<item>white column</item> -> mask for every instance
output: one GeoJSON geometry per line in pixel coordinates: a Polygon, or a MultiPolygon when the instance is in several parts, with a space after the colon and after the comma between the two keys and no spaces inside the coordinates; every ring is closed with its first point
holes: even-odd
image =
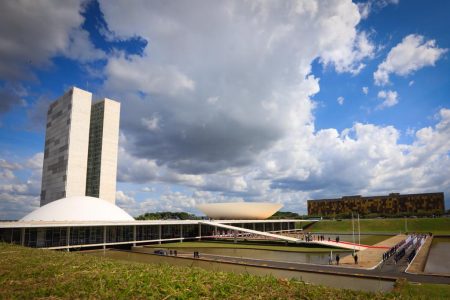
{"type": "Polygon", "coordinates": [[[159,235],[159,240],[158,244],[161,244],[162,234],[162,226],[160,225],[158,225],[159,235]]]}
{"type": "Polygon", "coordinates": [[[70,241],[70,227],[67,227],[67,232],[66,241],[67,247],[67,251],[69,251],[70,241]]]}
{"type": "Polygon", "coordinates": [[[24,246],[25,244],[25,228],[21,228],[21,245],[24,246]]]}
{"type": "Polygon", "coordinates": [[[107,233],[107,228],[108,227],[104,226],[103,235],[103,249],[106,249],[107,233]]]}

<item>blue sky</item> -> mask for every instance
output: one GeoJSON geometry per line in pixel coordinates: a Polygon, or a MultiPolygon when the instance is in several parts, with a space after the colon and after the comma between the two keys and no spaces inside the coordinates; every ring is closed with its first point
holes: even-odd
{"type": "Polygon", "coordinates": [[[45,117],[48,105],[73,85],[93,92],[96,98],[107,97],[122,102],[117,204],[134,215],[152,211],[175,210],[198,213],[195,204],[225,201],[271,201],[283,203],[285,211],[306,212],[306,200],[356,194],[369,195],[393,192],[409,193],[443,191],[449,208],[450,127],[449,36],[450,21],[446,15],[450,8],[449,1],[411,1],[381,0],[368,2],[334,1],[251,2],[231,1],[137,2],[81,1],[47,1],[1,2],[0,7],[0,196],[0,219],[15,219],[36,208],[39,202],[45,117]]]}

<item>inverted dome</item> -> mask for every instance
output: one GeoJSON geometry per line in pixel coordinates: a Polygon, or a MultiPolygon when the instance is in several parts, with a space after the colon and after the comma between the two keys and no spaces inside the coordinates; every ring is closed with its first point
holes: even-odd
{"type": "Polygon", "coordinates": [[[85,196],[78,196],[65,198],[51,202],[35,210],[24,217],[19,221],[134,221],[134,218],[117,206],[103,199],[85,196]]]}
{"type": "Polygon", "coordinates": [[[254,220],[267,219],[280,209],[284,205],[277,203],[255,202],[234,202],[232,203],[217,203],[203,204],[197,205],[197,208],[207,215],[209,218],[216,219],[241,219],[254,220]]]}

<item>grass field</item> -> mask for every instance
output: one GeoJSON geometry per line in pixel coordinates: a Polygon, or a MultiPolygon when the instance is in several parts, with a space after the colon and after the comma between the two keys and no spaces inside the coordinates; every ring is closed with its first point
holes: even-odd
{"type": "MultiPolygon", "coordinates": [[[[450,234],[450,218],[408,218],[406,221],[408,232],[421,232],[426,233],[431,232],[434,234],[443,234],[447,235],[450,234]]],[[[360,229],[362,233],[396,233],[405,232],[405,219],[399,218],[401,219],[360,219],[360,229]]],[[[308,228],[309,231],[314,232],[335,232],[348,233],[352,232],[352,221],[347,219],[342,221],[332,220],[324,220],[317,223],[308,228]]]]}
{"type": "Polygon", "coordinates": [[[403,282],[392,292],[385,294],[378,294],[322,287],[308,284],[295,280],[283,280],[268,276],[262,277],[251,275],[208,271],[196,268],[180,267],[123,262],[71,252],[72,253],[25,248],[19,246],[0,244],[0,299],[59,298],[144,299],[394,299],[423,299],[429,295],[434,299],[448,299],[450,295],[450,287],[441,285],[412,285],[403,282]]]}
{"type": "Polygon", "coordinates": [[[231,242],[216,242],[212,241],[210,242],[194,242],[172,243],[165,243],[161,245],[148,245],[145,247],[161,248],[161,247],[170,249],[177,248],[226,248],[247,249],[270,250],[278,251],[299,252],[323,252],[329,253],[330,248],[303,247],[293,246],[288,246],[266,245],[248,244],[241,242],[235,244],[231,242]]]}

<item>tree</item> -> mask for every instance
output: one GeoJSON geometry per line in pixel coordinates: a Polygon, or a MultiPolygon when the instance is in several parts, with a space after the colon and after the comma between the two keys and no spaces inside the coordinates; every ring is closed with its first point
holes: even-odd
{"type": "Polygon", "coordinates": [[[196,219],[200,219],[200,217],[196,216],[196,215],[185,212],[156,212],[152,213],[147,213],[140,215],[134,219],[139,220],[181,220],[196,219]]]}

